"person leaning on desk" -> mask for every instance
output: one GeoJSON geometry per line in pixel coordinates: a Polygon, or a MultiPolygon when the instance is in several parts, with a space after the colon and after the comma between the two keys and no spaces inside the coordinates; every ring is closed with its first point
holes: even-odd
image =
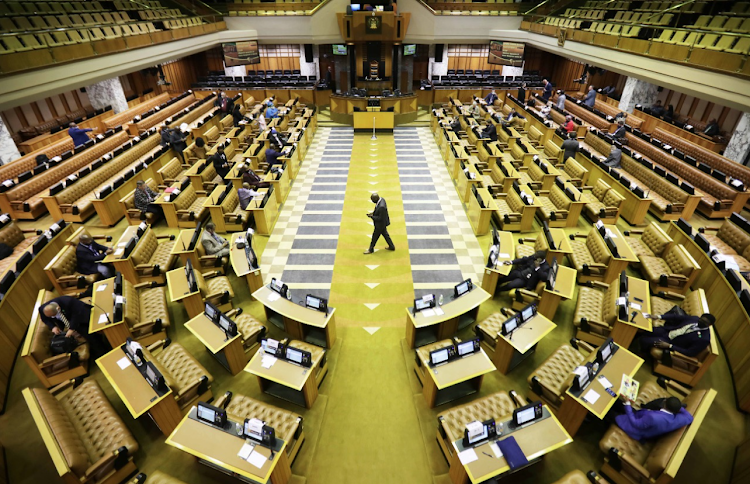
{"type": "Polygon", "coordinates": [[[640,338],[640,346],[643,351],[648,349],[655,358],[661,358],[663,351],[675,351],[689,357],[694,357],[700,354],[710,343],[710,328],[715,322],[716,318],[711,313],[706,313],[700,316],[673,314],[656,315],[652,314],[645,314],[646,318],[656,319],[664,321],[664,326],[653,327],[653,332],[645,334],[640,338]]]}
{"type": "Polygon", "coordinates": [[[276,149],[282,149],[275,144],[271,144],[269,148],[265,151],[266,161],[268,165],[266,173],[272,169],[276,165],[282,165],[282,162],[278,160],[279,157],[284,156],[288,156],[288,150],[278,151],[276,149]]]}
{"type": "Polygon", "coordinates": [[[96,335],[88,335],[91,306],[71,296],[60,296],[47,302],[39,308],[39,315],[42,322],[56,335],[63,334],[68,338],[75,338],[78,344],[82,343],[80,339],[88,340],[92,354],[101,355],[107,351],[109,345],[105,343],[96,335]]]}
{"type": "Polygon", "coordinates": [[[509,261],[505,261],[503,265],[512,265],[513,268],[508,275],[501,278],[498,282],[497,292],[507,291],[514,289],[523,288],[533,290],[539,282],[546,279],[549,271],[550,266],[546,261],[546,251],[537,251],[533,255],[509,261]]]}

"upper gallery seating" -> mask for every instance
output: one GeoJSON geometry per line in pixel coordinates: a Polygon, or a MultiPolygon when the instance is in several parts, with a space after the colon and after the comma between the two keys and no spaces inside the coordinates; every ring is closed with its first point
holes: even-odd
{"type": "Polygon", "coordinates": [[[462,0],[425,0],[426,4],[433,9],[435,15],[518,15],[529,10],[533,5],[533,3],[518,3],[514,0],[490,0],[480,3],[467,2],[462,0]]]}
{"type": "Polygon", "coordinates": [[[41,388],[26,388],[22,392],[34,422],[52,458],[61,477],[67,482],[85,482],[93,484],[112,484],[121,482],[128,476],[138,471],[132,457],[139,447],[133,436],[112,406],[97,382],[90,378],[76,387],[79,380],[71,380],[56,387],[51,391],[41,388]]]}
{"type": "Polygon", "coordinates": [[[323,0],[268,0],[261,2],[261,0],[234,0],[227,4],[228,16],[272,16],[295,15],[311,15],[316,7],[323,3],[323,0]]]}
{"type": "Polygon", "coordinates": [[[500,70],[496,70],[448,69],[447,75],[439,76],[432,76],[431,81],[434,87],[469,86],[493,86],[501,88],[520,87],[523,82],[526,82],[528,87],[542,87],[542,76],[540,76],[538,71],[526,71],[523,75],[515,76],[502,76],[500,70]]]}

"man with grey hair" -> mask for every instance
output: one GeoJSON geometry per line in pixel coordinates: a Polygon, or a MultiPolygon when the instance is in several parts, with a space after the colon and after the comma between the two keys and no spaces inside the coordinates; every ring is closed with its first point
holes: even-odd
{"type": "Polygon", "coordinates": [[[68,337],[88,337],[88,331],[91,307],[83,302],[71,296],[60,296],[49,301],[40,307],[39,312],[41,321],[55,334],[64,334],[68,337]]]}
{"type": "Polygon", "coordinates": [[[153,213],[159,218],[163,217],[163,211],[161,207],[153,203],[158,198],[159,194],[150,189],[143,180],[138,180],[135,192],[134,193],[134,206],[143,213],[141,219],[145,219],[145,213],[153,213]]]}
{"type": "Polygon", "coordinates": [[[386,201],[376,193],[372,193],[371,200],[375,205],[373,212],[368,213],[367,216],[373,220],[374,229],[370,246],[368,250],[364,251],[364,254],[373,254],[375,246],[381,235],[383,236],[388,245],[387,250],[394,251],[395,247],[388,232],[387,227],[390,223],[390,221],[386,201]]]}
{"type": "Polygon", "coordinates": [[[215,233],[215,225],[212,221],[206,224],[205,229],[201,238],[201,242],[207,254],[219,257],[221,258],[229,256],[230,251],[229,246],[229,242],[224,238],[215,233]]]}

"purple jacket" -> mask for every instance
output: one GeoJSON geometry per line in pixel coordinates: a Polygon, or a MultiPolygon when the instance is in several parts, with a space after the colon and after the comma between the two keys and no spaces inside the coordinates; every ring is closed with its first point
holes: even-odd
{"type": "Polygon", "coordinates": [[[658,437],[692,423],[693,419],[692,415],[683,408],[676,414],[672,414],[666,411],[643,409],[634,411],[630,405],[624,405],[625,409],[625,413],[615,418],[616,424],[630,437],[639,441],[658,437]]]}

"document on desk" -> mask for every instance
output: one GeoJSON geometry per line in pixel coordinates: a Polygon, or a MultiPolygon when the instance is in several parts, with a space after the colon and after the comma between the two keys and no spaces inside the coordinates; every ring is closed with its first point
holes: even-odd
{"type": "Polygon", "coordinates": [[[255,445],[246,442],[242,447],[238,453],[238,456],[242,459],[247,461],[253,452],[255,445]]]}
{"type": "Polygon", "coordinates": [[[425,318],[434,316],[436,314],[435,310],[431,309],[426,309],[428,310],[423,310],[422,313],[423,317],[425,317],[425,318]]]}
{"type": "Polygon", "coordinates": [[[607,388],[611,388],[614,386],[613,385],[604,375],[600,375],[597,379],[602,385],[605,389],[607,388]]]}
{"type": "Polygon", "coordinates": [[[441,307],[438,306],[434,308],[434,311],[436,315],[441,316],[445,314],[441,307]]]}
{"type": "Polygon", "coordinates": [[[510,254],[506,253],[498,253],[498,259],[511,259],[511,258],[510,254]]]}
{"type": "Polygon", "coordinates": [[[458,454],[458,456],[462,465],[466,465],[477,460],[478,460],[478,456],[473,448],[470,448],[463,451],[458,454]]]}
{"type": "Polygon", "coordinates": [[[272,367],[278,359],[276,357],[269,355],[265,354],[262,356],[261,365],[262,367],[268,369],[272,367]]]}
{"type": "Polygon", "coordinates": [[[499,446],[499,441],[498,441],[491,443],[490,447],[492,450],[496,458],[500,458],[504,456],[499,446]]]}
{"type": "Polygon", "coordinates": [[[115,256],[119,256],[123,254],[124,253],[124,249],[117,249],[114,253],[115,256]]]}
{"type": "Polygon", "coordinates": [[[589,390],[583,397],[584,401],[592,405],[600,398],[599,394],[593,390],[589,390]]]}
{"type": "Polygon", "coordinates": [[[98,320],[98,324],[104,324],[108,322],[108,317],[106,313],[102,313],[104,314],[101,314],[98,320]]]}
{"type": "Polygon", "coordinates": [[[128,357],[126,355],[116,362],[122,371],[123,370],[129,366],[131,365],[131,363],[128,357]]]}
{"type": "Polygon", "coordinates": [[[100,292],[106,290],[108,288],[108,284],[102,284],[97,288],[97,292],[100,292]]]}
{"type": "Polygon", "coordinates": [[[269,302],[273,302],[279,299],[280,297],[281,296],[277,293],[273,292],[269,294],[267,298],[269,302]]]}
{"type": "Polygon", "coordinates": [[[254,450],[247,459],[248,462],[253,465],[260,469],[264,465],[267,460],[265,456],[254,450]]]}

